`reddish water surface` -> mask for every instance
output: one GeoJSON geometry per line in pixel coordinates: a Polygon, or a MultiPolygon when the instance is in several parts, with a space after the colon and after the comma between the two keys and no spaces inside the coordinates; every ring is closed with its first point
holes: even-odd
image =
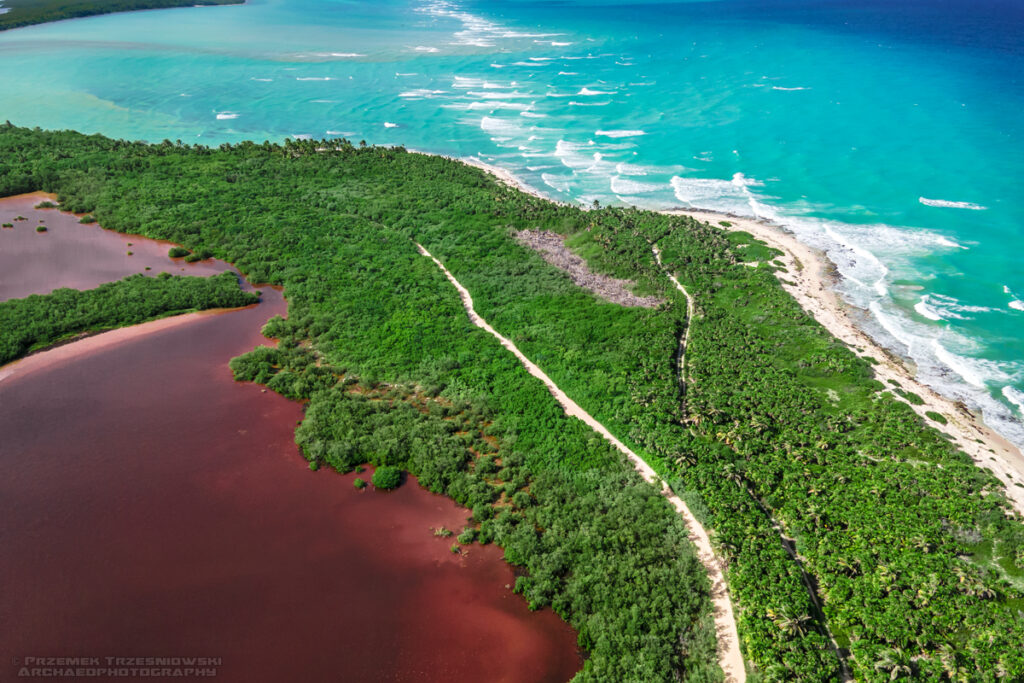
{"type": "Polygon", "coordinates": [[[55,195],[32,193],[0,199],[0,224],[10,223],[15,227],[0,229],[0,300],[25,297],[31,294],[44,294],[63,287],[88,289],[138,273],[155,274],[161,272],[190,275],[211,275],[231,268],[228,264],[216,261],[207,261],[189,264],[182,259],[170,259],[167,252],[173,244],[104,230],[97,224],[79,224],[79,216],[52,209],[34,209],[35,205],[45,201],[55,201],[55,195]],[[46,232],[37,232],[36,228],[41,225],[47,228],[46,232]],[[13,220],[19,216],[24,217],[23,221],[13,220]]]}
{"type": "Polygon", "coordinates": [[[409,481],[395,492],[355,491],[351,475],[308,471],[292,440],[302,407],[255,385],[233,383],[225,361],[265,340],[257,333],[266,318],[286,310],[279,293],[265,288],[263,304],[230,313],[196,315],[180,325],[143,327],[115,344],[73,345],[35,356],[33,364],[0,382],[0,680],[14,679],[25,656],[205,656],[221,658],[218,681],[393,681],[552,682],[568,680],[581,666],[572,629],[549,611],[533,613],[508,588],[515,578],[496,547],[471,546],[462,557],[450,552],[451,539],[434,538],[430,527],[461,528],[469,512],[409,481]]]}

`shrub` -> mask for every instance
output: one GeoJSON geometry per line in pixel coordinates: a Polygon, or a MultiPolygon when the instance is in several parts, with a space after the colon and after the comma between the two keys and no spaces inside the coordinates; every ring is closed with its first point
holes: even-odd
{"type": "Polygon", "coordinates": [[[79,223],[84,224],[89,224],[97,222],[97,220],[94,216],[90,215],[86,215],[79,219],[79,223]]]}
{"type": "Polygon", "coordinates": [[[937,412],[933,411],[927,411],[925,414],[928,418],[940,424],[946,425],[949,421],[941,414],[937,412]]]}
{"type": "Polygon", "coordinates": [[[13,223],[3,223],[2,226],[4,228],[13,228],[13,223]]]}
{"type": "Polygon", "coordinates": [[[459,543],[465,545],[469,544],[476,540],[477,532],[475,528],[467,526],[457,538],[459,543]]]}
{"type": "Polygon", "coordinates": [[[45,209],[56,208],[58,205],[53,202],[48,200],[39,203],[33,208],[40,209],[45,209]]]}
{"type": "Polygon", "coordinates": [[[47,227],[42,225],[40,225],[36,227],[36,232],[41,233],[47,232],[47,227]]]}
{"type": "Polygon", "coordinates": [[[185,257],[185,261],[190,263],[205,260],[213,257],[213,253],[206,249],[204,249],[197,252],[191,253],[185,257]]]}
{"type": "Polygon", "coordinates": [[[525,491],[517,491],[512,497],[512,501],[515,506],[522,509],[532,506],[534,502],[531,495],[525,491]]]}
{"type": "Polygon", "coordinates": [[[720,221],[719,224],[723,227],[728,228],[732,227],[732,223],[729,221],[720,221]]]}
{"type": "Polygon", "coordinates": [[[382,466],[377,468],[372,476],[371,480],[375,487],[381,489],[388,490],[396,488],[401,482],[402,471],[396,467],[386,466],[382,466]]]}
{"type": "Polygon", "coordinates": [[[912,405],[924,405],[924,400],[920,396],[912,392],[904,390],[897,390],[897,392],[912,405]]]}
{"type": "Polygon", "coordinates": [[[434,536],[447,538],[453,535],[452,531],[441,525],[440,527],[433,529],[434,536]]]}
{"type": "Polygon", "coordinates": [[[355,488],[360,490],[365,488],[368,484],[362,479],[357,477],[354,480],[353,484],[355,488]]]}
{"type": "Polygon", "coordinates": [[[494,515],[494,508],[490,505],[483,503],[479,503],[473,507],[473,520],[480,522],[485,521],[492,518],[494,515]]]}
{"type": "Polygon", "coordinates": [[[179,246],[175,246],[169,250],[168,255],[171,258],[180,258],[188,256],[191,252],[189,250],[179,246]]]}

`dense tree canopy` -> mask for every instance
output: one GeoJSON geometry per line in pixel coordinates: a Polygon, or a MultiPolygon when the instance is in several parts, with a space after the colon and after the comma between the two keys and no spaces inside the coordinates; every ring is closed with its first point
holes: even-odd
{"type": "Polygon", "coordinates": [[[137,324],[149,320],[190,311],[244,306],[258,301],[258,295],[240,290],[237,274],[228,272],[210,278],[174,276],[165,273],[155,277],[136,275],[89,290],[58,289],[48,295],[32,295],[25,298],[0,302],[0,366],[28,353],[75,335],[137,324]]]}
{"type": "Polygon", "coordinates": [[[501,544],[508,559],[526,571],[515,587],[535,606],[550,605],[577,628],[589,656],[581,680],[719,680],[705,579],[677,515],[598,435],[563,413],[551,396],[492,337],[470,324],[450,283],[413,246],[419,240],[472,292],[477,310],[539,365],[581,405],[656,467],[707,523],[724,559],[745,655],[764,680],[835,680],[844,665],[861,681],[899,678],[995,680],[1024,678],[1024,527],[1010,515],[998,482],[920,419],[900,397],[872,378],[870,364],[830,336],[781,289],[767,247],[691,219],[620,209],[585,211],[531,198],[457,162],[391,148],[357,148],[341,140],[192,147],[168,141],[153,145],[0,126],[0,194],[57,191],[64,209],[93,213],[104,227],[173,241],[233,262],[252,279],[284,285],[290,318],[273,320],[265,331],[282,343],[258,349],[232,363],[237,377],[261,382],[309,405],[295,437],[309,461],[346,471],[363,462],[401,467],[473,510],[472,537],[501,544]],[[593,269],[629,279],[668,302],[657,309],[630,309],[600,301],[513,239],[514,231],[536,227],[563,233],[593,269]],[[694,320],[687,320],[685,302],[652,258],[653,243],[696,301],[694,320]],[[676,351],[689,325],[685,390],[679,381],[676,351]]]}
{"type": "Polygon", "coordinates": [[[10,11],[0,14],[0,31],[17,27],[66,19],[118,12],[204,5],[240,4],[245,0],[4,0],[3,6],[10,11]]]}

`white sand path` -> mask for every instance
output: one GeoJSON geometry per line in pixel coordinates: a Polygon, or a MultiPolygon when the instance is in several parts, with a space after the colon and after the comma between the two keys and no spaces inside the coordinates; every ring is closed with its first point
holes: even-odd
{"type": "Polygon", "coordinates": [[[683,518],[688,528],[690,541],[696,546],[698,558],[705,568],[710,580],[718,648],[718,660],[728,683],[743,683],[746,679],[746,672],[740,649],[736,623],[720,559],[714,554],[708,534],[679,497],[672,493],[666,482],[660,478],[651,466],[614,436],[602,425],[570,398],[536,365],[531,361],[508,339],[500,334],[475,312],[471,295],[446,268],[443,264],[417,242],[419,252],[432,260],[456,288],[472,323],[489,333],[518,358],[531,375],[541,380],[564,409],[566,414],[581,420],[629,458],[643,478],[661,489],[662,493],[683,518]]]}
{"type": "MultiPolygon", "coordinates": [[[[923,405],[909,404],[929,425],[950,436],[957,447],[969,455],[977,465],[990,471],[1004,484],[1004,492],[1018,515],[1024,518],[1024,486],[1024,456],[1022,451],[983,422],[982,416],[956,401],[944,396],[917,378],[914,370],[864,332],[850,315],[851,307],[842,300],[834,288],[834,278],[829,271],[832,264],[825,255],[806,245],[778,226],[765,221],[698,209],[677,209],[660,212],[669,215],[683,215],[732,231],[742,230],[784,253],[779,259],[788,271],[777,275],[784,288],[796,301],[834,336],[862,354],[874,358],[874,376],[885,384],[891,379],[922,398],[923,405]],[[941,414],[949,420],[946,426],[931,420],[925,414],[930,411],[941,414]]],[[[468,165],[483,169],[504,184],[555,204],[566,205],[545,195],[524,183],[507,171],[473,158],[459,160],[468,165]]]]}
{"type": "Polygon", "coordinates": [[[809,313],[834,336],[861,354],[872,358],[875,378],[887,384],[892,379],[924,400],[921,405],[908,404],[930,426],[950,436],[957,447],[969,455],[979,467],[986,468],[1002,481],[1007,498],[1018,514],[1024,516],[1024,489],[1016,484],[1024,482],[1024,455],[1012,444],[985,424],[979,415],[974,414],[963,405],[942,395],[918,379],[912,370],[858,327],[850,315],[851,309],[835,291],[827,257],[811,248],[780,228],[761,221],[701,210],[674,210],[663,212],[672,215],[683,215],[733,231],[745,231],[783,253],[778,259],[785,265],[786,273],[775,273],[784,288],[809,313]],[[946,417],[949,424],[943,425],[929,419],[926,414],[930,410],[946,417]]]}
{"type": "Polygon", "coordinates": [[[683,294],[686,299],[687,305],[687,312],[686,329],[680,344],[677,361],[679,370],[679,382],[685,392],[686,376],[685,353],[689,343],[690,333],[694,318],[694,306],[693,299],[686,289],[668,269],[664,265],[661,258],[661,253],[656,244],[652,244],[652,251],[659,266],[679,291],[683,294]]]}

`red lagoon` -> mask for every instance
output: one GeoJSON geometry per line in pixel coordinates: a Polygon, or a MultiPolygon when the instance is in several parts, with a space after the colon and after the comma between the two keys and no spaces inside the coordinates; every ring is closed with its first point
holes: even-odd
{"type": "Polygon", "coordinates": [[[95,223],[79,224],[80,216],[51,209],[35,209],[36,204],[56,200],[55,196],[43,193],[31,193],[0,199],[0,223],[13,226],[0,229],[0,300],[25,297],[31,294],[44,294],[63,287],[88,289],[138,273],[155,274],[161,272],[183,275],[209,275],[232,269],[227,263],[211,260],[190,264],[181,259],[170,259],[167,252],[174,244],[105,230],[95,223]],[[45,231],[36,231],[41,226],[45,231]]]}
{"type": "MultiPolygon", "coordinates": [[[[258,330],[269,317],[287,310],[280,293],[264,288],[263,304],[231,312],[189,315],[174,325],[163,321],[91,339],[37,355],[10,367],[0,383],[0,548],[0,679],[14,678],[28,657],[216,657],[218,681],[387,681],[558,682],[570,679],[581,667],[573,630],[550,611],[532,612],[509,589],[515,577],[497,547],[470,546],[462,556],[450,552],[451,539],[434,537],[431,528],[461,529],[469,512],[409,481],[394,492],[354,489],[352,475],[308,471],[293,442],[302,407],[258,386],[233,382],[226,360],[263,342],[258,330]]],[[[38,271],[74,270],[79,242],[54,233],[30,235],[50,240],[56,264],[32,259],[38,271]]],[[[163,245],[101,231],[93,238],[132,241],[136,255],[153,247],[153,262],[174,269],[163,245]]],[[[113,249],[92,251],[86,267],[103,270],[125,255],[113,249]]],[[[61,282],[87,282],[78,270],[61,282]]],[[[96,227],[68,224],[68,232],[96,227]]],[[[48,226],[61,213],[47,211],[48,226]]]]}

